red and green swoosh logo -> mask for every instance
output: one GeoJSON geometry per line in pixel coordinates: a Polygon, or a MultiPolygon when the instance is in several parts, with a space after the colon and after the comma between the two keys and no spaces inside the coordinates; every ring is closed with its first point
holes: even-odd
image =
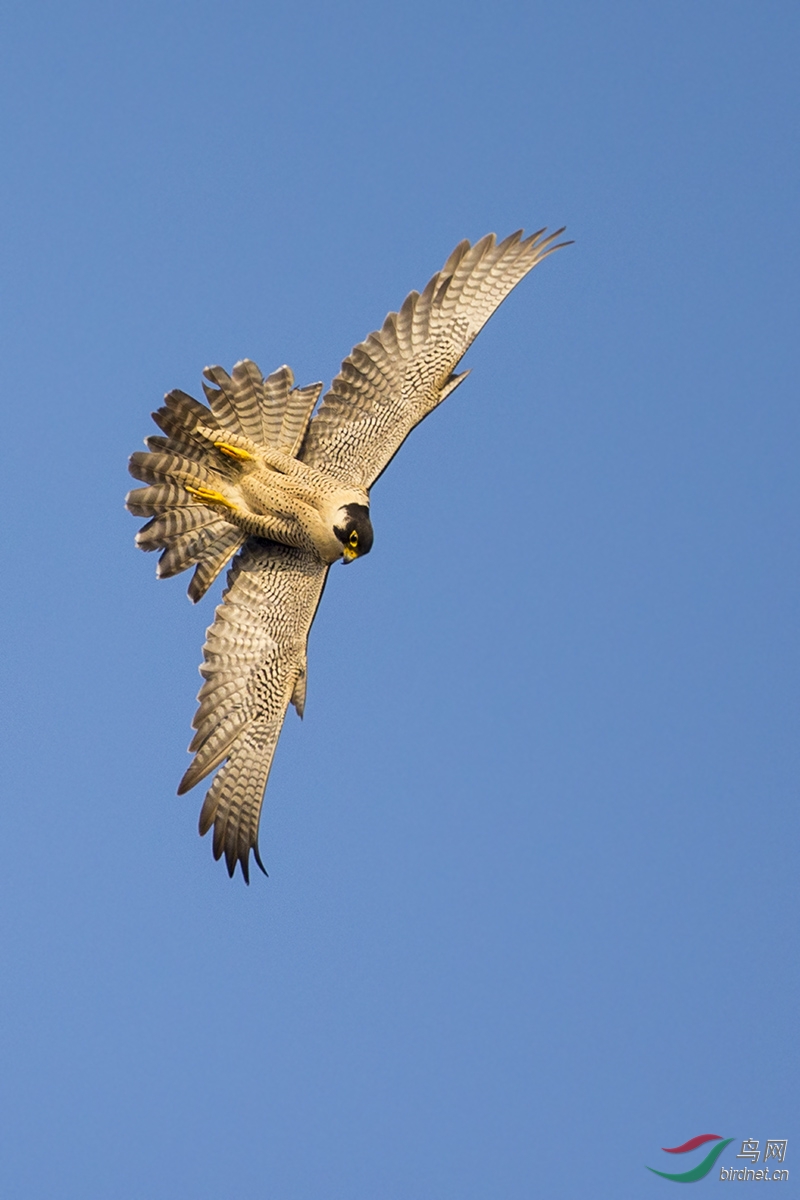
{"type": "Polygon", "coordinates": [[[722,1140],[720,1135],[712,1134],[703,1134],[691,1138],[680,1146],[662,1149],[671,1154],[679,1154],[691,1151],[709,1142],[717,1142],[703,1160],[692,1169],[682,1173],[667,1173],[648,1166],[647,1169],[664,1178],[676,1182],[685,1183],[698,1181],[706,1176],[711,1170],[723,1151],[734,1139],[728,1139],[722,1140]]]}

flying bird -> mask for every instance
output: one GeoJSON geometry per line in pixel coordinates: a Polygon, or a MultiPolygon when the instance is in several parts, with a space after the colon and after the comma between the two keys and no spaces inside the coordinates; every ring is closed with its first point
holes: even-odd
{"type": "Polygon", "coordinates": [[[213,852],[233,876],[238,862],[248,883],[250,851],[266,875],[257,845],[262,800],[288,704],[302,716],[306,697],[307,639],[331,564],[365,556],[373,545],[369,491],[413,428],[459,386],[469,372],[455,373],[461,358],[498,306],[532,268],[565,243],[556,242],[563,229],[547,237],[543,229],[523,240],[521,230],[498,244],[491,233],[473,245],[463,240],[420,294],[413,290],[399,309],[352,351],[313,416],[323,384],[296,387],[288,365],[264,378],[254,362],[242,359],[229,374],[217,365],[204,370],[207,407],[179,389],[169,393],[153,417],[163,436],[151,436],[129,462],[132,476],[146,485],[127,494],[128,511],[149,519],[136,536],[142,550],[162,550],[156,573],[163,579],[195,566],[187,594],[197,602],[234,554],[225,593],[207,635],[191,752],[195,755],[178,788],[182,795],[219,767],[200,811],[200,835],[213,828],[213,852]]]}

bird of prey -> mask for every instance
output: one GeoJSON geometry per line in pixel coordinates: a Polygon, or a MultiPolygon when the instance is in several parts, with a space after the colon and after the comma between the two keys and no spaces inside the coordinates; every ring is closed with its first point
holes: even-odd
{"type": "Polygon", "coordinates": [[[413,290],[398,311],[353,349],[312,417],[323,384],[296,387],[291,369],[284,365],[265,378],[254,362],[244,359],[228,374],[217,365],[204,370],[207,407],[180,390],[171,391],[153,418],[164,436],[151,436],[129,462],[132,476],[146,485],[127,494],[129,512],[149,519],[135,538],[140,549],[162,551],[156,573],[163,579],[195,566],[188,592],[192,601],[198,601],[234,554],[221,605],[207,634],[191,751],[195,755],[178,788],[181,795],[219,767],[201,808],[199,834],[213,830],[213,857],[224,857],[231,877],[238,862],[248,883],[250,851],[263,872],[258,846],[260,810],[276,746],[289,703],[302,715],[306,696],[307,640],[330,566],[339,559],[349,563],[371,551],[370,490],[412,429],[458,387],[469,372],[455,373],[461,358],[498,306],[532,268],[565,243],[541,230],[523,240],[521,230],[498,244],[492,233],[474,244],[462,241],[420,294],[413,290]]]}

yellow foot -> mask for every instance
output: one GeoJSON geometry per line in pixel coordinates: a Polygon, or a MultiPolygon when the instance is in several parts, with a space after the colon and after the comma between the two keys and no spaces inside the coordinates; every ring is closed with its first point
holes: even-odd
{"type": "Polygon", "coordinates": [[[184,483],[185,490],[205,503],[220,505],[235,512],[239,511],[237,505],[218,492],[204,487],[196,488],[184,483]]]}
{"type": "Polygon", "coordinates": [[[253,456],[248,452],[223,441],[214,443],[216,449],[226,456],[242,462],[253,461],[253,456]]]}

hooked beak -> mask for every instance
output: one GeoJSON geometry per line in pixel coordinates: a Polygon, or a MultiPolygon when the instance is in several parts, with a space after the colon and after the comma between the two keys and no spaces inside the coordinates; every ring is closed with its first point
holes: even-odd
{"type": "Polygon", "coordinates": [[[344,563],[347,564],[353,561],[358,557],[357,553],[348,546],[345,546],[343,552],[342,558],[344,563]]]}

